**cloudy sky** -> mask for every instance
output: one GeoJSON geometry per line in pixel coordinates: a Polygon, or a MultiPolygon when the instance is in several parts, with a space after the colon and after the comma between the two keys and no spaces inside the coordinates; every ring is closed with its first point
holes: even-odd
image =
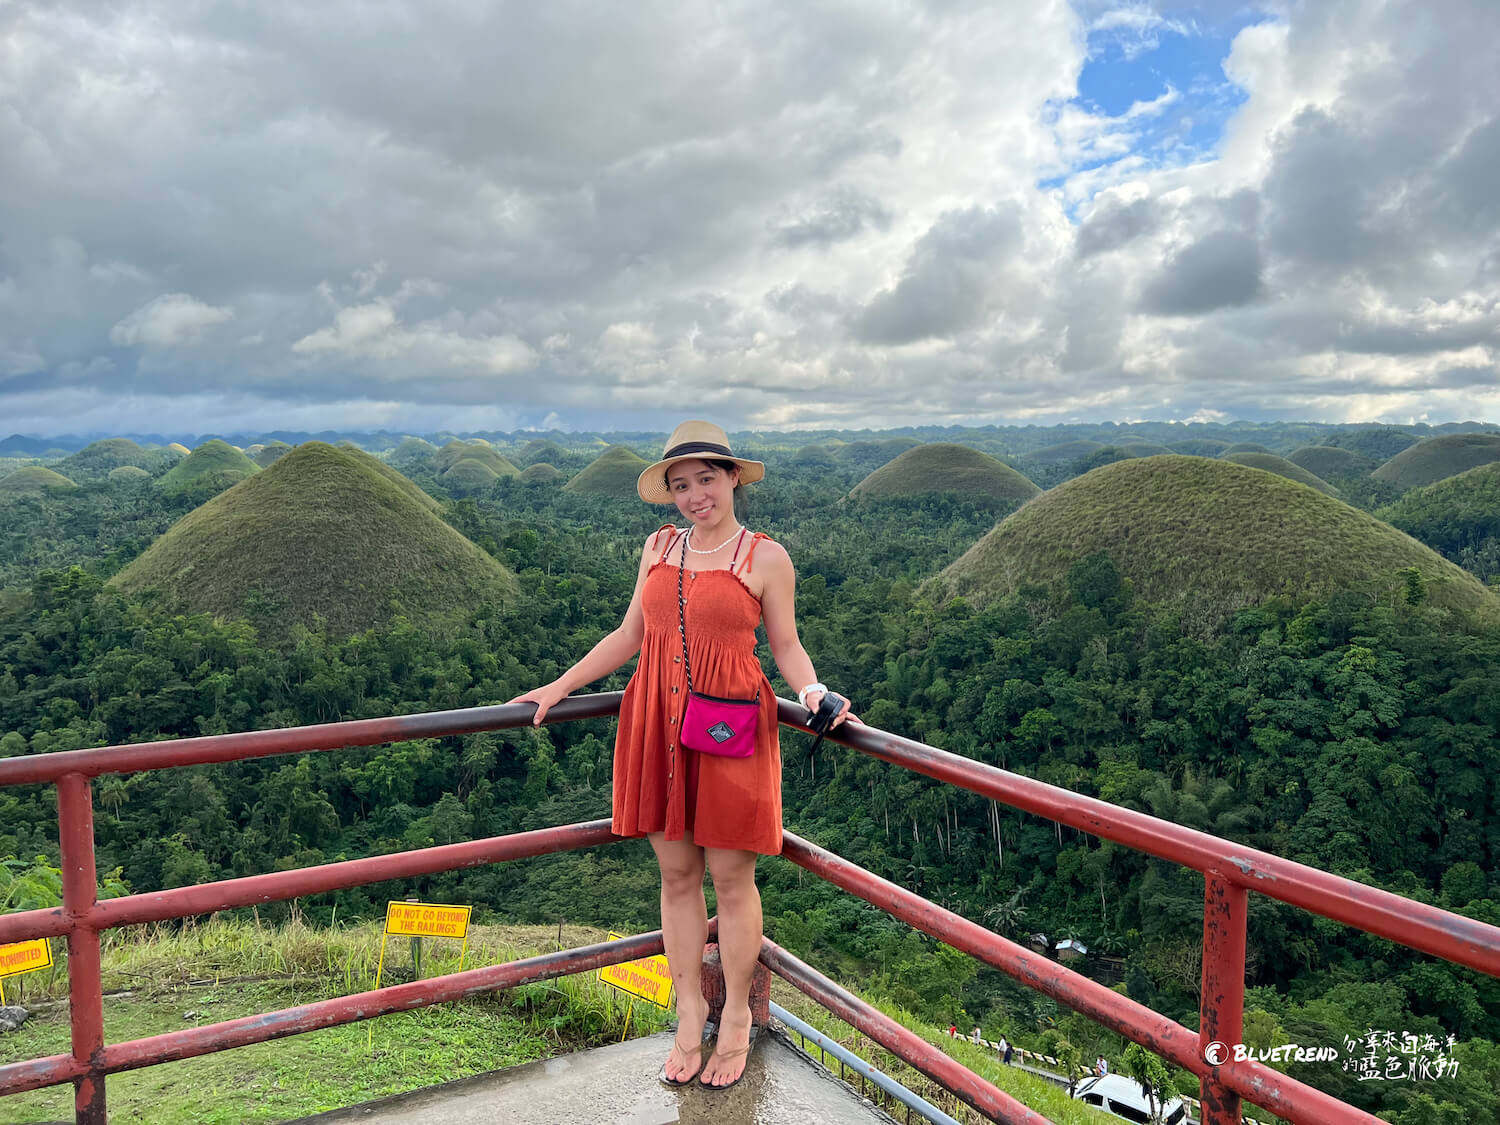
{"type": "Polygon", "coordinates": [[[1500,5],[1494,0],[1071,0],[724,0],[708,3],[457,0],[14,0],[0,4],[0,434],[271,429],[665,428],[682,416],[714,417],[731,429],[1149,419],[1500,420],[1500,5]]]}

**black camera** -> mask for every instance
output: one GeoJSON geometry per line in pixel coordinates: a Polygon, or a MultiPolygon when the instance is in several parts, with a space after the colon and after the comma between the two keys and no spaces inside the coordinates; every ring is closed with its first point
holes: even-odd
{"type": "Polygon", "coordinates": [[[825,692],[815,713],[809,710],[808,726],[816,736],[809,753],[816,753],[833,722],[846,703],[844,698],[833,692],[825,692]]]}

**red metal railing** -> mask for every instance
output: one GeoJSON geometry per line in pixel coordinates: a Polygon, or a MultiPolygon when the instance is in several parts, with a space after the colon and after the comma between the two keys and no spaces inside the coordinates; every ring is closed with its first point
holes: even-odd
{"type": "MultiPolygon", "coordinates": [[[[58,790],[63,906],[0,916],[0,942],[67,936],[72,1053],[0,1066],[0,1096],[72,1081],[78,1122],[105,1122],[105,1075],[630,960],[661,951],[659,932],[118,1044],[104,1045],[99,932],[112,927],[181,917],[614,841],[605,820],[96,902],[91,777],[525,726],[533,709],[521,704],[0,759],[0,786],[51,782],[58,790]]],[[[1159,1053],[1202,1079],[1204,1125],[1238,1123],[1241,1097],[1297,1123],[1377,1123],[1375,1118],[1256,1062],[1207,1063],[1206,1044],[1241,1040],[1247,903],[1251,890],[1493,976],[1500,976],[1500,929],[1195,831],[1085,797],[871,728],[850,724],[829,737],[874,757],[1204,873],[1205,892],[1201,1029],[1193,1031],[788,832],[784,854],[789,860],[1159,1053]]],[[[767,941],[761,960],[994,1121],[1034,1124],[1044,1120],[767,941]]],[[[619,709],[619,692],[567,699],[549,712],[548,723],[612,715],[619,709]]],[[[782,699],[779,720],[802,730],[805,710],[782,699]]]]}

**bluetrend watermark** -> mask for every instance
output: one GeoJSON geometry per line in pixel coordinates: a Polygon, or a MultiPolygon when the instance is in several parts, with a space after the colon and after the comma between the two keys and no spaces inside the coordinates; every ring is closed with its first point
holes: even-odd
{"type": "Polygon", "coordinates": [[[1342,1046],[1309,1046],[1293,1043],[1257,1048],[1241,1043],[1229,1044],[1216,1040],[1205,1045],[1203,1052],[1206,1061],[1213,1067],[1231,1062],[1306,1063],[1339,1062],[1343,1071],[1351,1073],[1361,1082],[1441,1079],[1458,1074],[1459,1062],[1452,1054],[1457,1039],[1451,1035],[1442,1038],[1432,1035],[1370,1029],[1360,1037],[1344,1036],[1342,1046]]]}

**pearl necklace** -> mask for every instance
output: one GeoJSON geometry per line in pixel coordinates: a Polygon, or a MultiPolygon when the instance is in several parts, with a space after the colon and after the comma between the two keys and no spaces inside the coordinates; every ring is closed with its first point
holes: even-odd
{"type": "MultiPolygon", "coordinates": [[[[685,542],[686,550],[696,555],[707,556],[715,554],[736,537],[734,533],[713,549],[701,550],[691,546],[691,537],[693,529],[689,528],[685,542]]],[[[744,528],[737,524],[735,529],[739,534],[743,534],[744,528]]]]}

